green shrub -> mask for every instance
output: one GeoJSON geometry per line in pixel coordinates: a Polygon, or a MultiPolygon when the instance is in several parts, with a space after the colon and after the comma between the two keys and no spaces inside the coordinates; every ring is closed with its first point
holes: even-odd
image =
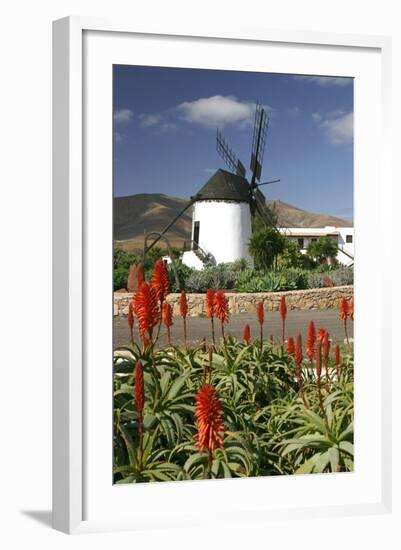
{"type": "Polygon", "coordinates": [[[320,288],[328,286],[326,281],[329,277],[335,286],[353,285],[353,268],[351,267],[343,266],[328,270],[322,271],[318,269],[314,271],[310,271],[307,276],[308,280],[308,284],[309,288],[320,288]]]}
{"type": "Polygon", "coordinates": [[[353,267],[343,266],[330,272],[329,275],[333,281],[334,285],[337,286],[352,285],[354,281],[354,272],[353,267]]]}
{"type": "Polygon", "coordinates": [[[113,285],[114,291],[127,287],[127,281],[128,277],[129,269],[124,267],[119,267],[119,268],[113,270],[113,285]]]}
{"type": "Polygon", "coordinates": [[[138,263],[140,260],[136,254],[119,249],[114,249],[113,257],[113,261],[114,269],[124,268],[129,269],[130,265],[138,263]]]}
{"type": "Polygon", "coordinates": [[[236,290],[239,292],[271,292],[289,290],[303,289],[308,288],[307,276],[307,272],[297,268],[291,268],[286,270],[270,271],[266,272],[253,270],[248,270],[242,273],[238,278],[236,286],[236,290]]]}
{"type": "Polygon", "coordinates": [[[177,270],[178,277],[180,285],[181,286],[177,287],[175,277],[174,270],[172,264],[168,264],[168,271],[170,284],[170,288],[171,292],[178,292],[181,290],[187,290],[187,281],[191,275],[194,271],[193,269],[185,265],[181,262],[176,260],[175,263],[177,270]]]}
{"type": "Polygon", "coordinates": [[[239,276],[242,272],[234,270],[232,264],[220,264],[217,266],[207,267],[201,271],[193,271],[186,280],[186,289],[191,292],[206,292],[207,288],[224,289],[233,289],[239,276]]]}

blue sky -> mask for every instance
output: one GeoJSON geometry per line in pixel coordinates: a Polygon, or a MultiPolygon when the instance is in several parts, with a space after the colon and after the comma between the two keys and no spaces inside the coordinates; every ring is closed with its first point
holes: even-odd
{"type": "Polygon", "coordinates": [[[268,199],[279,199],[304,209],[351,219],[353,206],[353,84],[351,79],[318,76],[308,77],[263,73],[127,66],[114,66],[114,195],[121,196],[143,193],[160,193],[187,198],[197,192],[217,168],[226,168],[216,149],[215,136],[217,126],[222,130],[230,146],[248,169],[251,149],[255,102],[260,101],[269,112],[270,120],[262,173],[262,181],[281,177],[281,183],[261,187],[268,199]]]}

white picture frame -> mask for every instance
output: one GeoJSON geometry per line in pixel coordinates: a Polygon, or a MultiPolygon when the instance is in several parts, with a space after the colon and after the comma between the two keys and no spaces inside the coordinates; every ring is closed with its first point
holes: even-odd
{"type": "MultiPolygon", "coordinates": [[[[269,45],[307,52],[326,47],[335,64],[335,56],[351,57],[361,51],[374,53],[376,92],[373,121],[380,134],[363,144],[365,157],[379,144],[375,177],[379,178],[381,196],[391,197],[391,170],[389,154],[391,59],[391,40],[386,37],[360,36],[262,29],[188,30],[170,25],[164,29],[150,29],[122,21],[108,21],[79,17],[70,17],[54,22],[53,47],[53,281],[53,524],[56,529],[69,533],[105,530],[151,528],[157,516],[157,526],[188,526],[202,521],[184,505],[175,519],[166,512],[164,520],[157,513],[152,515],[145,508],[122,518],[113,512],[113,504],[106,493],[91,494],[95,467],[86,457],[101,444],[90,436],[93,428],[91,406],[97,401],[88,388],[90,346],[93,341],[88,323],[92,292],[97,292],[108,279],[103,277],[94,291],[88,289],[86,270],[91,269],[91,262],[102,262],[89,254],[91,239],[91,223],[96,223],[92,191],[84,188],[88,174],[85,155],[94,156],[84,136],[85,124],[92,124],[86,120],[88,108],[85,86],[93,75],[85,72],[84,60],[105,59],[103,39],[107,37],[108,52],[114,42],[134,38],[153,42],[155,46],[142,52],[144,63],[153,64],[162,54],[157,42],[165,39],[166,47],[176,39],[182,45],[201,44],[205,52],[205,66],[209,66],[211,49],[221,46],[235,48],[269,45]],[[87,513],[89,501],[99,501],[98,513],[89,518],[87,513]],[[95,38],[90,45],[85,39],[89,34],[95,38]]],[[[271,519],[309,518],[321,514],[334,517],[367,514],[384,514],[391,512],[391,406],[390,345],[384,345],[384,334],[389,333],[389,316],[382,315],[383,307],[389,308],[391,298],[381,301],[388,283],[385,266],[388,260],[390,243],[386,243],[382,271],[374,274],[379,295],[372,302],[372,311],[377,313],[371,323],[381,336],[370,352],[359,349],[359,357],[368,361],[372,369],[371,401],[377,409],[377,426],[372,427],[378,447],[374,462],[375,479],[360,500],[337,492],[337,500],[314,506],[309,502],[288,507],[282,503],[265,508],[256,497],[266,479],[232,480],[242,485],[233,485],[231,481],[206,483],[154,484],[150,487],[124,487],[121,491],[138,490],[144,503],[157,497],[161,506],[174,492],[179,495],[176,504],[196,493],[201,503],[225,493],[228,503],[238,492],[255,493],[256,504],[246,509],[232,507],[219,518],[223,521],[265,521],[271,519]]],[[[304,490],[305,476],[273,480],[282,484],[277,491],[286,496],[304,490]]],[[[366,214],[375,204],[375,199],[368,197],[355,206],[361,232],[370,233],[366,214]]],[[[105,141],[96,145],[101,153],[111,140],[106,123],[98,128],[105,141]]],[[[316,73],[311,59],[308,71],[299,60],[299,73],[320,74],[321,63],[316,63],[316,73]]],[[[356,163],[357,176],[372,177],[364,172],[362,155],[357,152],[356,163]]],[[[108,479],[104,469],[95,472],[100,484],[111,484],[111,471],[108,479]]],[[[320,476],[313,476],[311,495],[326,483],[320,476]]],[[[108,404],[106,400],[97,410],[107,425],[108,404]]],[[[108,197],[96,198],[96,209],[102,214],[108,197]]],[[[106,289],[101,301],[111,319],[106,289]]],[[[368,401],[362,389],[360,402],[366,410],[368,401]]],[[[369,329],[361,320],[360,331],[369,337],[369,329]]],[[[356,302],[356,308],[362,308],[364,298],[361,293],[356,302]]],[[[385,224],[385,213],[382,207],[377,215],[385,224]]],[[[99,106],[107,104],[108,94],[99,99],[99,106]]],[[[351,65],[341,75],[354,76],[351,65]]],[[[358,246],[363,260],[364,243],[362,238],[358,246]]],[[[363,491],[365,476],[355,491],[363,491]]],[[[108,386],[106,377],[98,395],[108,386]]],[[[360,422],[359,429],[363,440],[364,425],[360,422]]],[[[362,71],[368,73],[370,60],[362,71]]],[[[363,128],[363,119],[357,119],[357,123],[363,128]]]]}

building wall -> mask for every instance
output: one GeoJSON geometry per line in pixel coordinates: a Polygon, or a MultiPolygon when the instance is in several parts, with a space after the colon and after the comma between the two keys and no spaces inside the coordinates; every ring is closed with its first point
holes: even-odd
{"type": "Polygon", "coordinates": [[[231,262],[243,258],[251,260],[248,250],[248,242],[251,235],[251,218],[249,204],[225,201],[199,201],[194,204],[193,213],[192,240],[194,236],[194,226],[195,222],[199,222],[199,246],[206,252],[212,254],[216,263],[231,262]]]}

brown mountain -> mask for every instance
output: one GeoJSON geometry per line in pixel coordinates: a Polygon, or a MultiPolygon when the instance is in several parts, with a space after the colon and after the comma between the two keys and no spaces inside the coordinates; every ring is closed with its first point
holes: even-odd
{"type": "MultiPolygon", "coordinates": [[[[114,222],[114,237],[115,245],[126,250],[138,250],[143,248],[144,232],[161,231],[187,204],[187,199],[179,198],[161,194],[138,194],[130,196],[114,198],[113,206],[114,222]]],[[[269,200],[268,204],[275,203],[278,215],[278,225],[284,227],[299,227],[352,226],[351,222],[337,217],[316,213],[311,213],[288,204],[279,200],[275,201],[269,200]]],[[[189,240],[191,236],[191,208],[189,208],[177,221],[166,234],[172,246],[182,247],[184,242],[189,240]]]]}

